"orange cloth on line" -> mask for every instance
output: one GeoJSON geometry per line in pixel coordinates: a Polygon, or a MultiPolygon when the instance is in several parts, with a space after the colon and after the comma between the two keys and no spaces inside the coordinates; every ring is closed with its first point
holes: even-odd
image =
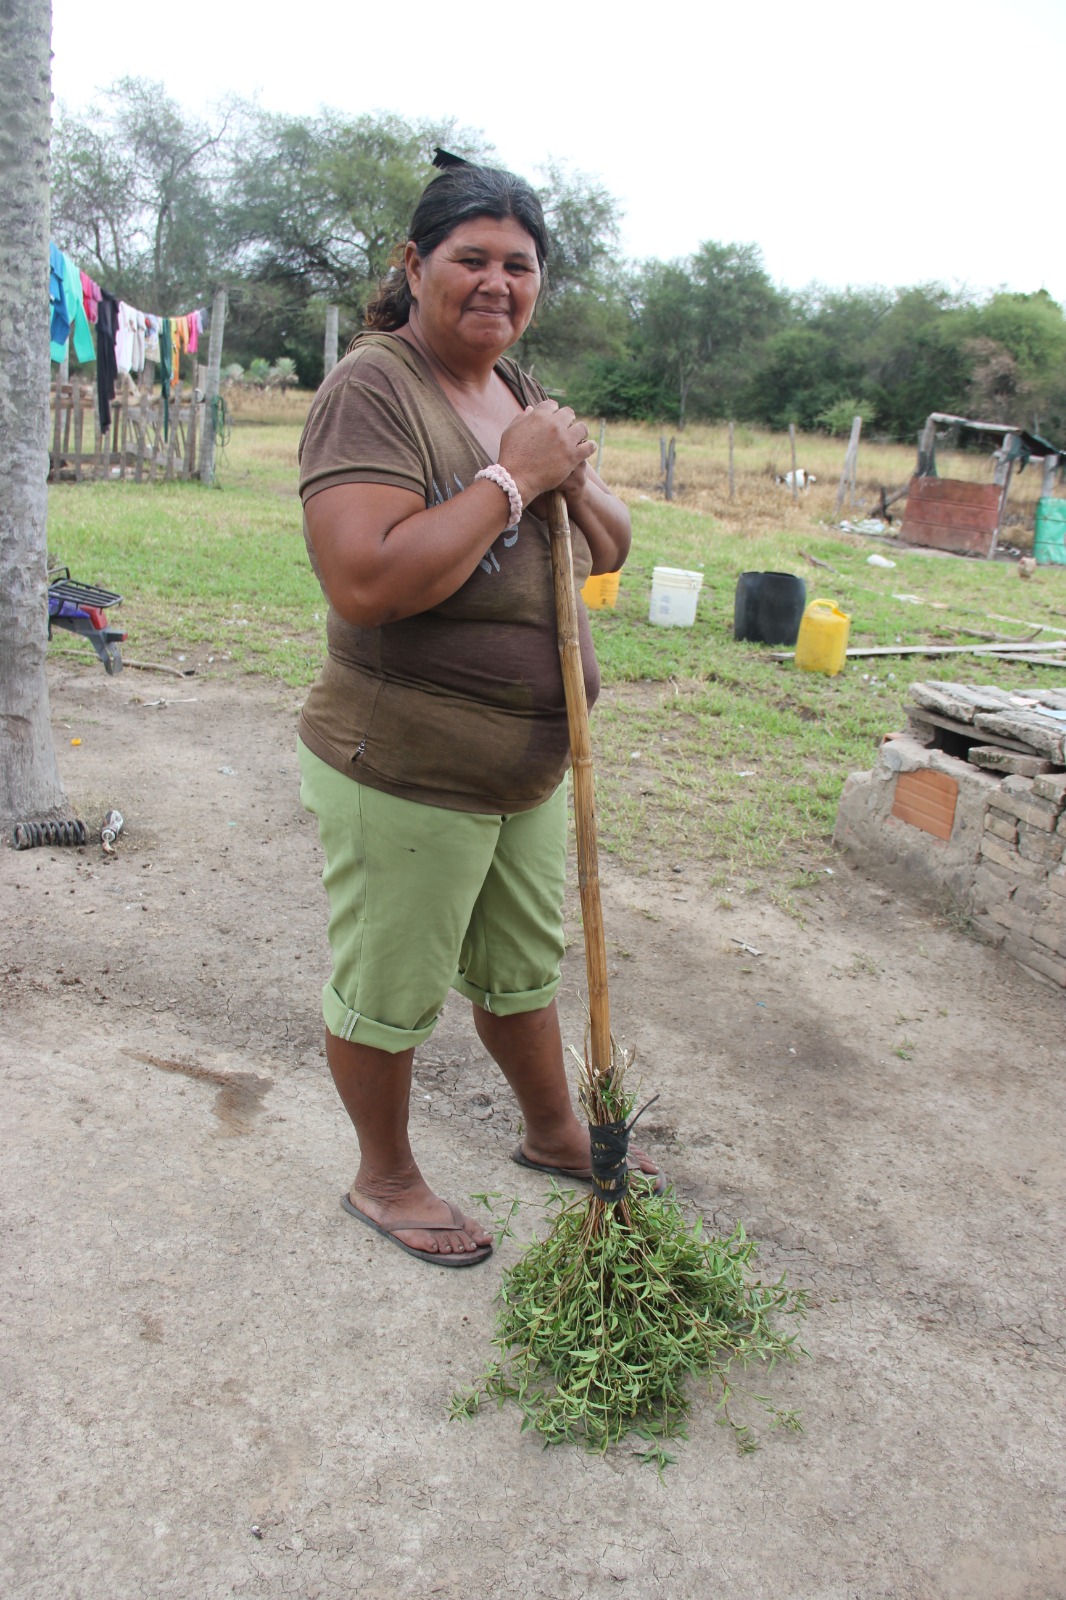
{"type": "Polygon", "coordinates": [[[188,329],[186,316],[179,316],[171,319],[173,359],[171,387],[176,389],[180,380],[179,364],[181,354],[188,349],[188,329]]]}

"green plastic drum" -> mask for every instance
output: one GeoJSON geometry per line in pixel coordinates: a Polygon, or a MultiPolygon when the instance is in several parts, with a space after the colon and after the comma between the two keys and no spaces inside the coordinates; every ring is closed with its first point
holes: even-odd
{"type": "Polygon", "coordinates": [[[1035,520],[1034,549],[1035,560],[1040,565],[1066,565],[1066,499],[1055,499],[1046,496],[1038,501],[1035,520]]]}

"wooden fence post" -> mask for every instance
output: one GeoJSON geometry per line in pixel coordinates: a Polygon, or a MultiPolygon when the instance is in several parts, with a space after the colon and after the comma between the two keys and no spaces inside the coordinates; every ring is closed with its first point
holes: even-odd
{"type": "Polygon", "coordinates": [[[794,423],[789,423],[789,433],[791,452],[791,484],[792,498],[794,503],[798,502],[797,462],[796,451],[796,432],[794,423]]]}
{"type": "Polygon", "coordinates": [[[339,337],[339,309],[337,305],[327,305],[326,312],[324,350],[324,377],[336,366],[338,359],[339,337]]]}
{"type": "Polygon", "coordinates": [[[849,509],[854,506],[856,488],[857,458],[862,422],[861,414],[853,418],[850,437],[838,489],[834,516],[839,519],[846,489],[850,485],[849,509]]]}
{"type": "Polygon", "coordinates": [[[601,418],[595,469],[598,475],[602,476],[602,460],[604,447],[606,418],[601,418]]]}
{"type": "Polygon", "coordinates": [[[205,396],[205,412],[199,477],[203,483],[214,483],[215,454],[222,351],[227,301],[225,288],[219,288],[215,293],[211,316],[205,396]]]}
{"type": "Polygon", "coordinates": [[[728,465],[729,499],[733,501],[735,494],[734,455],[734,438],[735,428],[734,421],[730,420],[728,426],[728,465]]]}
{"type": "Polygon", "coordinates": [[[664,480],[664,492],[666,501],[672,501],[673,497],[675,463],[676,455],[676,439],[672,437],[665,453],[664,480]]]}

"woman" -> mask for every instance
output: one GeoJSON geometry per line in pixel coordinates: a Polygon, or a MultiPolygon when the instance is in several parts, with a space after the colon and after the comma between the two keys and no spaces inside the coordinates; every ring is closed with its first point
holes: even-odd
{"type": "MultiPolygon", "coordinates": [[[[309,553],[329,602],[327,664],[308,697],[300,723],[301,796],[318,818],[325,855],[334,972],[323,993],[329,1069],[357,1132],[361,1161],[344,1208],[408,1252],[436,1266],[471,1266],[491,1254],[491,1235],[428,1187],[408,1143],[408,1113],[414,1048],[430,1035],[450,986],[472,1000],[477,1033],[515,1091],[526,1130],[516,1161],[573,1178],[589,1177],[589,1136],[571,1107],[555,1003],[561,954],[567,734],[546,526],[537,514],[544,492],[560,487],[570,508],[577,574],[618,570],[630,547],[629,515],[587,464],[594,449],[582,424],[502,356],[530,322],[540,290],[548,239],[534,191],[510,174],[463,164],[449,167],[428,186],[416,209],[402,258],[367,311],[366,326],[316,396],[300,444],[300,483],[309,553]]],[[[599,687],[594,653],[583,616],[582,647],[590,703],[599,687]]]]}

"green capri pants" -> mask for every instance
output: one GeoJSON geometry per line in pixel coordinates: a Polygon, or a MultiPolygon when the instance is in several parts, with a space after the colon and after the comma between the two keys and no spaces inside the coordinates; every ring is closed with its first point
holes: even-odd
{"type": "Polygon", "coordinates": [[[323,878],[329,901],[329,938],[334,970],[322,993],[325,1027],[337,1037],[396,1053],[420,1044],[432,1033],[450,987],[492,1014],[507,1015],[539,1010],[550,1003],[558,989],[564,944],[562,916],[566,855],[566,783],[536,809],[508,815],[459,812],[395,797],[358,783],[328,765],[298,742],[302,804],[316,816],[325,859],[323,878]]]}

